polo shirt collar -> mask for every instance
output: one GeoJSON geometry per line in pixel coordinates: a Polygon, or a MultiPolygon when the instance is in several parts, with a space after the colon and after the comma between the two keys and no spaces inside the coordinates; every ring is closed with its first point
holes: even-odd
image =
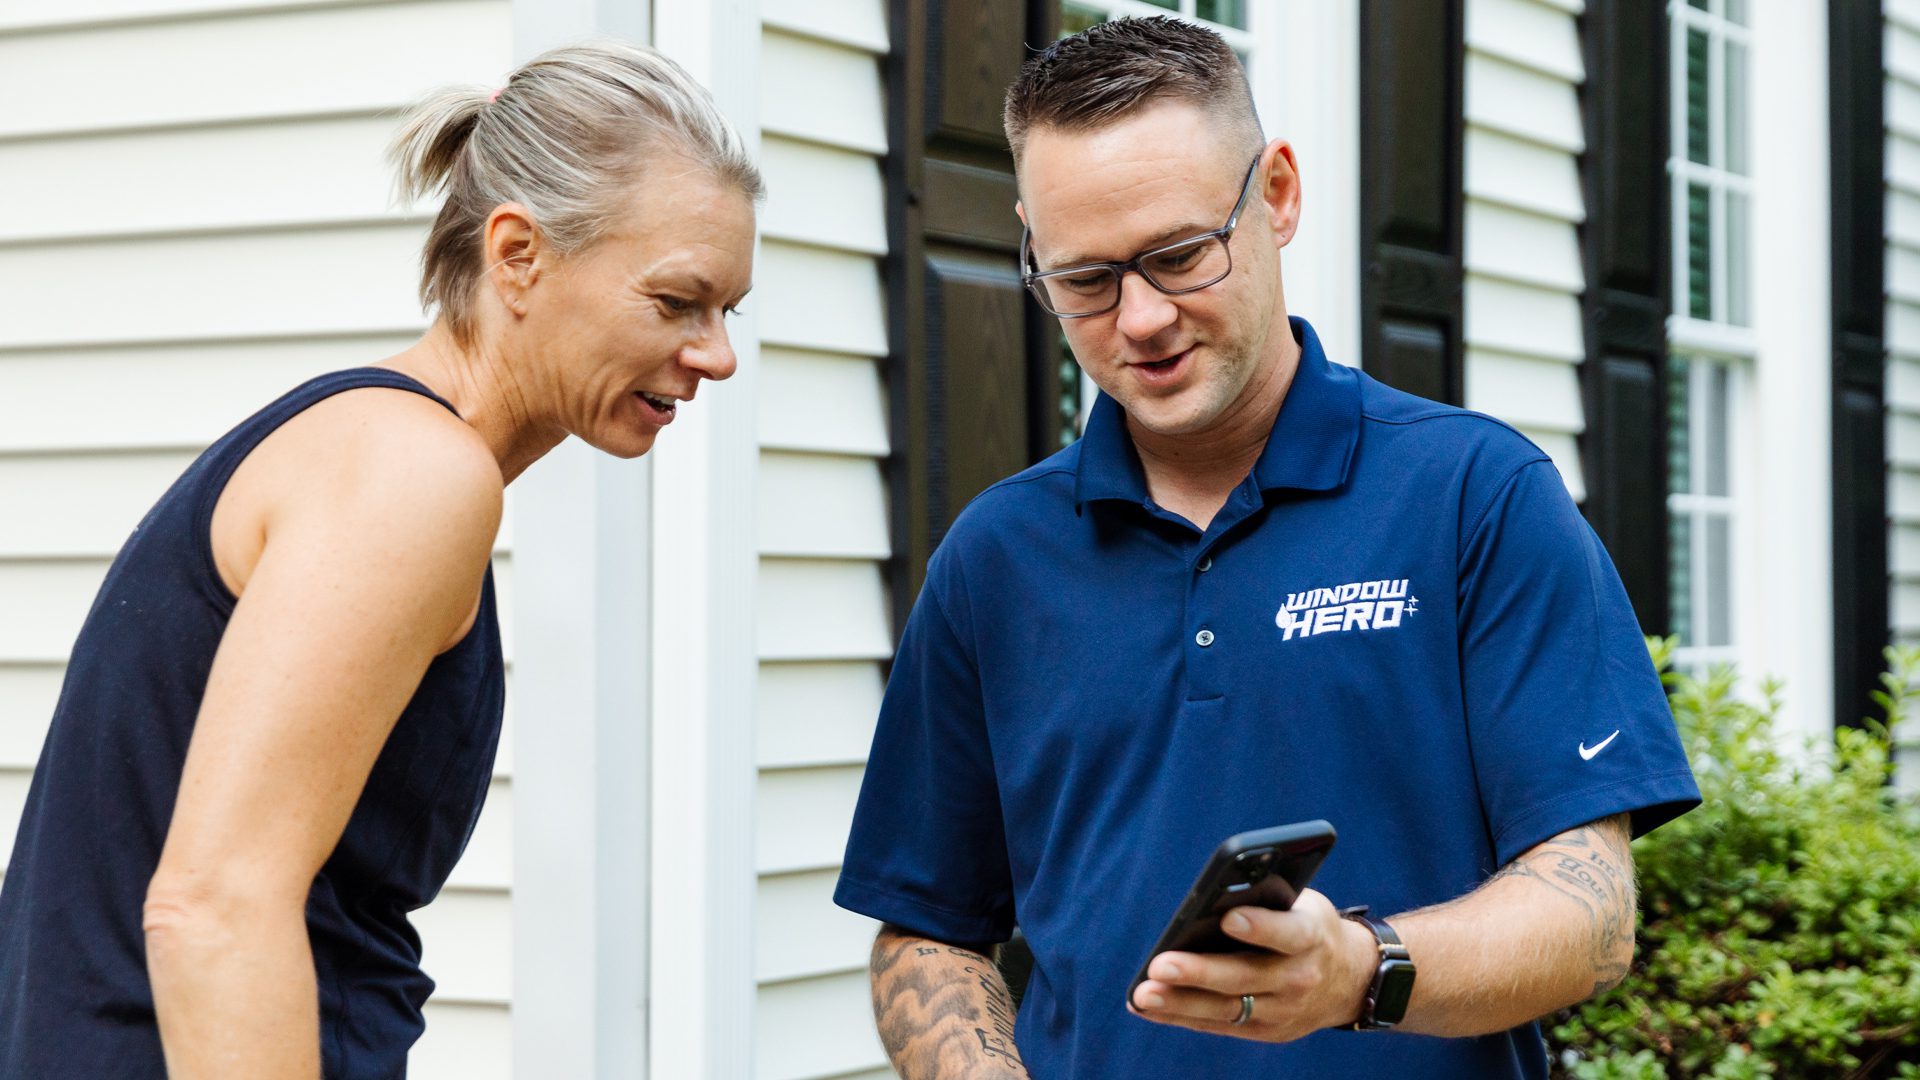
{"type": "MultiPolygon", "coordinates": [[[[1290,317],[1291,330],[1301,347],[1299,365],[1265,447],[1251,474],[1262,493],[1285,489],[1319,491],[1332,490],[1346,481],[1361,423],[1358,373],[1328,360],[1314,331],[1303,318],[1290,317]]],[[[1143,504],[1148,500],[1147,484],[1138,454],[1127,431],[1124,410],[1104,392],[1097,397],[1081,440],[1076,479],[1076,505],[1111,499],[1143,504]]]]}

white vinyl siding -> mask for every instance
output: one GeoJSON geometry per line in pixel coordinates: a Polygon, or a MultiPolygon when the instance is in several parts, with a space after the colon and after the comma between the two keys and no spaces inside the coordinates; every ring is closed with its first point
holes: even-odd
{"type": "MultiPolygon", "coordinates": [[[[1888,0],[1885,44],[1887,145],[1886,150],[1886,286],[1889,298],[1886,320],[1887,368],[1887,425],[1890,597],[1891,634],[1895,644],[1920,644],[1920,1],[1888,0]]],[[[1904,724],[1900,781],[1907,790],[1920,790],[1920,723],[1910,719],[1904,724]]]]}
{"type": "MultiPolygon", "coordinates": [[[[142,513],[212,439],[312,374],[372,362],[404,346],[426,325],[414,299],[416,263],[430,208],[394,208],[383,154],[400,106],[440,83],[493,81],[509,65],[511,18],[508,0],[372,3],[247,0],[3,0],[0,20],[0,203],[33,209],[0,226],[0,808],[0,851],[7,854],[73,639],[110,561],[142,513]]],[[[505,736],[487,809],[442,898],[417,915],[428,971],[439,983],[410,1075],[464,1079],[506,1076],[510,1030],[511,734],[505,736]]],[[[495,556],[503,626],[512,626],[511,544],[504,532],[495,556]]]]}
{"type": "Polygon", "coordinates": [[[1466,11],[1465,131],[1465,278],[1464,317],[1466,405],[1511,422],[1551,456],[1576,499],[1585,498],[1577,440],[1585,428],[1577,368],[1585,353],[1580,296],[1585,286],[1578,231],[1585,215],[1577,161],[1585,146],[1577,92],[1585,77],[1576,18],[1584,8],[1580,0],[1468,0],[1466,11]]]}
{"type": "Polygon", "coordinates": [[[884,562],[891,554],[884,463],[890,447],[883,367],[887,344],[881,261],[887,250],[881,158],[887,148],[881,64],[889,44],[882,0],[812,0],[764,7],[759,113],[768,196],[755,289],[743,306],[755,309],[761,338],[757,429],[760,449],[755,516],[760,556],[754,818],[756,890],[754,1076],[760,1080],[890,1077],[868,1004],[866,964],[876,924],[838,908],[830,901],[877,714],[893,637],[884,562]]]}

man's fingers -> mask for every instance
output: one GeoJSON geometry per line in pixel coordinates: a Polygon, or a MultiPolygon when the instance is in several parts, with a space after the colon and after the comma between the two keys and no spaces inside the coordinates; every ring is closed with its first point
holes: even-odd
{"type": "Polygon", "coordinates": [[[1132,1002],[1137,1012],[1145,1018],[1165,1023],[1187,1024],[1195,1021],[1217,1024],[1228,1024],[1239,1017],[1242,1007],[1241,997],[1237,995],[1224,995],[1202,990],[1180,987],[1149,980],[1136,989],[1132,1002]]]}
{"type": "Polygon", "coordinates": [[[1272,989],[1273,975],[1262,971],[1264,966],[1270,966],[1277,957],[1255,953],[1209,955],[1186,953],[1162,953],[1154,959],[1147,970],[1151,979],[1181,987],[1202,990],[1237,997],[1241,994],[1265,992],[1272,989]]]}
{"type": "Polygon", "coordinates": [[[1296,955],[1324,943],[1328,928],[1338,917],[1331,904],[1321,893],[1305,889],[1291,910],[1278,911],[1257,907],[1242,907],[1231,910],[1223,917],[1221,925],[1224,932],[1238,940],[1287,955],[1296,955]]]}

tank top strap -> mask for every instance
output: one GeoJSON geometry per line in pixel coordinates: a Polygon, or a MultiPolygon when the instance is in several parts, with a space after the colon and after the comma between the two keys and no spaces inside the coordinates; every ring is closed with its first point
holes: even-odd
{"type": "Polygon", "coordinates": [[[236,468],[273,432],[307,409],[339,393],[364,388],[388,388],[420,394],[459,416],[459,412],[452,404],[412,377],[386,368],[359,367],[333,372],[312,378],[249,417],[211,447],[181,481],[193,485],[191,536],[205,574],[206,593],[228,611],[236,601],[222,580],[213,556],[211,537],[212,518],[219,499],[236,468]]]}

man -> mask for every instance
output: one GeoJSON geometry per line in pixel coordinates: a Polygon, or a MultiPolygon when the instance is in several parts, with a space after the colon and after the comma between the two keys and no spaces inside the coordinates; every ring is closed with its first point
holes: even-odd
{"type": "Polygon", "coordinates": [[[871,968],[880,1033],[902,1077],[1154,1078],[1184,1076],[1544,1078],[1548,1068],[1535,1018],[1616,984],[1631,964],[1635,907],[1628,839],[1698,804],[1697,791],[1617,575],[1547,456],[1500,422],[1396,392],[1326,358],[1307,323],[1287,317],[1279,256],[1299,224],[1300,187],[1292,148],[1261,136],[1237,59],[1215,34],[1160,17],[1098,25],[1035,56],[1007,95],[1006,126],[1017,161],[1028,280],[1102,393],[1080,443],[984,492],[959,518],[933,558],[892,672],[836,900],[883,921],[871,968]],[[1292,911],[1237,908],[1221,924],[1248,952],[1159,955],[1129,998],[1130,979],[1211,849],[1236,832],[1320,817],[1336,825],[1340,842],[1292,911]],[[1018,920],[1035,958],[1018,1021],[987,953],[1018,920]],[[1334,905],[1369,904],[1382,921],[1343,917],[1334,905]]]}

